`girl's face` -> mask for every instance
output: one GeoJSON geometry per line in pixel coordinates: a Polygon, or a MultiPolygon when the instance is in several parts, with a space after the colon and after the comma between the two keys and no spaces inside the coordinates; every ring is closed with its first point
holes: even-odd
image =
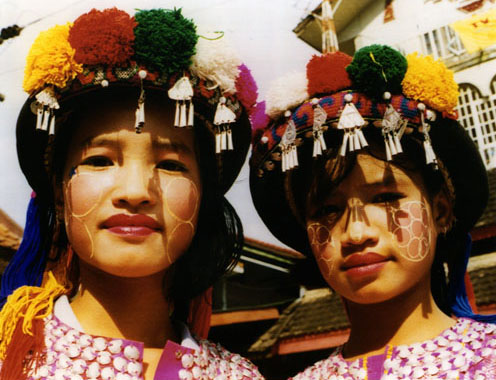
{"type": "Polygon", "coordinates": [[[199,169],[195,152],[193,130],[173,127],[174,110],[172,106],[155,102],[146,102],[146,123],[141,134],[135,133],[134,126],[137,97],[108,104],[94,104],[91,110],[81,117],[77,130],[69,146],[62,185],[66,231],[71,245],[81,260],[93,267],[113,275],[128,277],[148,276],[165,270],[181,256],[189,246],[195,233],[202,190],[199,169]]]}
{"type": "Polygon", "coordinates": [[[405,292],[420,283],[429,284],[431,266],[434,256],[437,231],[435,220],[446,203],[446,199],[440,195],[435,196],[433,200],[429,200],[420,175],[411,175],[399,168],[366,154],[359,154],[355,165],[350,173],[328,197],[321,205],[310,205],[306,221],[308,235],[312,250],[322,274],[329,285],[345,298],[353,302],[366,304],[386,301],[405,292]]]}

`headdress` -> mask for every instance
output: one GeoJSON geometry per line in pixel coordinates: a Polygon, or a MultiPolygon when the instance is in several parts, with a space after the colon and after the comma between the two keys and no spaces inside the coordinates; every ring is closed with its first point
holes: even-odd
{"type": "Polygon", "coordinates": [[[484,210],[488,196],[488,186],[486,170],[476,146],[456,119],[458,88],[451,71],[440,61],[414,53],[405,57],[399,52],[385,45],[371,45],[358,50],[353,57],[337,52],[313,57],[307,64],[306,76],[298,75],[277,80],[275,89],[269,90],[266,102],[268,119],[257,118],[260,122],[254,130],[250,183],[254,204],[263,221],[277,238],[297,250],[308,253],[310,245],[301,219],[294,209],[291,186],[296,182],[290,179],[298,174],[310,170],[312,159],[331,149],[335,155],[345,156],[368,148],[367,135],[382,133],[385,158],[389,162],[402,152],[404,139],[415,139],[423,147],[425,164],[442,173],[454,203],[455,230],[464,235],[471,229],[484,210]],[[298,89],[293,88],[298,81],[298,89]]]}
{"type": "MultiPolygon", "coordinates": [[[[51,175],[48,171],[51,147],[61,130],[72,127],[58,120],[67,111],[64,107],[68,101],[93,91],[103,92],[112,87],[137,87],[135,129],[137,134],[146,129],[146,92],[150,89],[162,91],[176,103],[174,125],[178,128],[206,128],[211,134],[210,140],[199,143],[215,146],[220,193],[225,193],[233,183],[245,159],[251,136],[250,118],[257,100],[257,88],[249,70],[234,53],[223,34],[218,32],[205,36],[198,36],[194,22],[184,17],[179,9],[167,10],[163,9],[141,10],[132,16],[116,8],[101,10],[94,9],[78,18],[74,22],[56,26],[41,33],[34,42],[28,55],[23,86],[29,96],[20,113],[17,125],[17,144],[20,166],[34,192],[29,206],[25,234],[19,249],[3,276],[1,295],[2,301],[16,289],[23,285],[40,286],[51,243],[49,226],[53,225],[54,213],[50,208],[51,175]]],[[[18,313],[4,318],[18,318],[18,313]]],[[[0,359],[6,353],[0,350],[0,359]]],[[[34,318],[44,317],[42,312],[34,318]]],[[[60,293],[63,289],[52,287],[60,293]]],[[[2,336],[4,343],[9,340],[2,336]]]]}

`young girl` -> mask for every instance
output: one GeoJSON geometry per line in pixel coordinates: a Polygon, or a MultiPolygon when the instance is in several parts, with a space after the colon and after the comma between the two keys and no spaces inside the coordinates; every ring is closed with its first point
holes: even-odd
{"type": "Polygon", "coordinates": [[[188,326],[205,337],[209,324],[209,289],[234,261],[242,244],[242,229],[239,218],[224,196],[237,175],[247,153],[251,131],[249,119],[258,94],[251,73],[230,50],[222,35],[198,36],[193,22],[183,17],[180,10],[140,10],[133,17],[115,8],[102,11],[94,10],[65,25],[55,27],[40,34],[30,49],[23,86],[30,95],[19,115],[17,130],[18,157],[22,169],[34,191],[29,207],[23,243],[2,278],[3,308],[0,317],[0,379],[257,379],[262,377],[250,362],[211,343],[191,336],[188,326]]]}
{"type": "Polygon", "coordinates": [[[456,120],[455,109],[458,93],[453,76],[441,62],[415,54],[405,57],[387,46],[373,45],[360,49],[352,58],[341,52],[313,57],[308,64],[306,77],[283,78],[275,84],[280,91],[272,90],[267,100],[267,112],[271,119],[267,127],[256,130],[251,161],[251,189],[257,210],[274,234],[285,243],[314,257],[324,279],[342,298],[349,317],[351,328],[349,340],[329,357],[300,373],[295,379],[496,379],[496,326],[484,322],[495,321],[495,317],[473,315],[467,300],[464,279],[470,248],[469,231],[482,213],[488,198],[488,185],[485,169],[476,147],[456,120]]]}

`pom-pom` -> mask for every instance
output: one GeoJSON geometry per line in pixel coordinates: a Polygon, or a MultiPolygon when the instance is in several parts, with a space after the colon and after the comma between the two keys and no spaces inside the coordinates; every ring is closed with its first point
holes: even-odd
{"type": "Polygon", "coordinates": [[[443,62],[434,59],[430,56],[424,56],[413,53],[407,56],[408,68],[402,83],[403,88],[403,92],[407,97],[424,102],[429,107],[438,111],[450,113],[456,107],[459,95],[458,86],[454,80],[453,72],[445,67],[443,62]]]}
{"type": "Polygon", "coordinates": [[[75,50],[72,48],[67,39],[69,34],[70,23],[63,25],[57,25],[46,31],[41,32],[32,45],[27,58],[23,87],[26,92],[31,93],[42,88],[46,85],[53,85],[62,88],[66,86],[67,82],[75,78],[78,73],[82,72],[82,65],[76,62],[74,58],[75,50]]]}
{"type": "Polygon", "coordinates": [[[147,71],[145,70],[139,70],[138,74],[140,78],[141,79],[145,79],[147,76],[147,71]]]}
{"type": "Polygon", "coordinates": [[[335,92],[347,88],[351,86],[351,81],[345,68],[352,62],[352,57],[342,52],[336,52],[318,56],[319,55],[314,55],[307,65],[308,91],[309,95],[313,96],[317,94],[321,94],[335,92]]]}
{"type": "Polygon", "coordinates": [[[71,45],[76,51],[75,57],[76,61],[83,64],[92,65],[102,64],[111,65],[124,65],[131,58],[134,53],[133,45],[134,37],[133,29],[136,25],[134,18],[130,17],[127,13],[114,7],[101,11],[94,9],[76,19],[73,26],[70,31],[68,39],[71,45]]]}
{"type": "Polygon", "coordinates": [[[396,50],[388,46],[375,44],[362,48],[356,52],[351,63],[346,69],[350,76],[354,87],[372,96],[379,97],[386,91],[393,93],[401,93],[401,83],[405,75],[407,68],[407,62],[404,56],[396,50]]]}
{"type": "Polygon", "coordinates": [[[265,101],[261,101],[254,106],[252,114],[250,115],[250,119],[252,126],[252,130],[255,130],[264,128],[268,125],[269,121],[269,117],[266,113],[266,103],[265,101]]]}
{"type": "Polygon", "coordinates": [[[305,101],[309,97],[307,91],[307,78],[305,73],[291,73],[277,79],[272,82],[267,93],[267,114],[273,119],[275,119],[285,111],[298,105],[305,101]]]}
{"type": "Polygon", "coordinates": [[[196,31],[196,27],[192,21],[183,17],[180,10],[175,10],[154,9],[139,11],[135,14],[135,18],[138,24],[134,30],[135,38],[135,56],[137,61],[144,64],[149,68],[163,73],[170,74],[187,69],[191,63],[191,59],[195,52],[195,48],[198,38],[196,31]]]}
{"type": "Polygon", "coordinates": [[[212,39],[200,38],[196,47],[197,53],[193,56],[192,61],[191,72],[203,79],[210,80],[216,85],[220,86],[223,92],[231,93],[235,93],[235,81],[239,74],[239,68],[241,61],[224,37],[220,38],[212,39]]]}
{"type": "Polygon", "coordinates": [[[235,83],[236,91],[236,95],[238,99],[247,111],[250,116],[256,103],[258,95],[258,89],[255,81],[250,71],[246,65],[242,64],[238,67],[239,73],[235,83]]]}

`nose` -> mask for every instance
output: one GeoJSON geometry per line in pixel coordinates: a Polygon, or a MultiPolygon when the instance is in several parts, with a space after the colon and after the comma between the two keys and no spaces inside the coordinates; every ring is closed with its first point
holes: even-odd
{"type": "Polygon", "coordinates": [[[369,220],[366,214],[364,204],[357,199],[353,199],[349,201],[348,210],[348,214],[344,221],[343,233],[341,235],[341,240],[342,246],[351,246],[374,245],[377,243],[377,236],[374,229],[369,220]]]}
{"type": "Polygon", "coordinates": [[[126,205],[135,208],[145,205],[150,205],[155,203],[155,198],[153,188],[153,180],[152,175],[143,163],[135,162],[129,163],[119,171],[117,180],[118,188],[115,193],[113,201],[115,205],[120,206],[126,205]]]}

